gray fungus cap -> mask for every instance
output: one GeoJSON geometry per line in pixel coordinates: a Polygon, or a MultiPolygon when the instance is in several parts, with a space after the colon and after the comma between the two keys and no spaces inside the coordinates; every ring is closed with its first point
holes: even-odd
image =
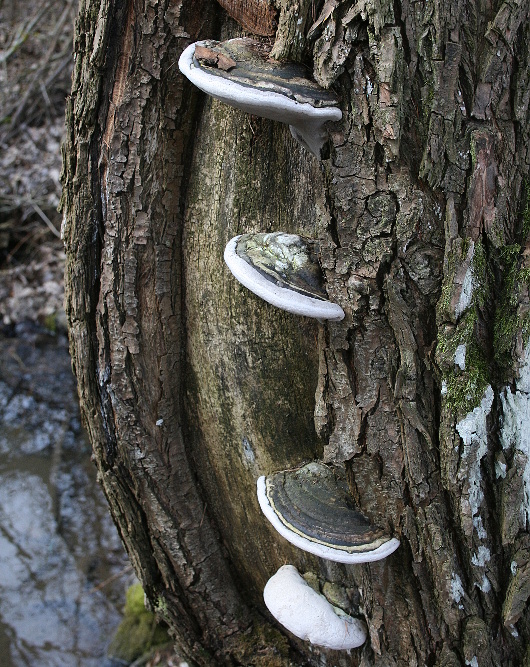
{"type": "Polygon", "coordinates": [[[343,117],[336,96],[307,77],[304,66],[292,63],[285,64],[267,59],[267,52],[261,43],[249,38],[238,38],[222,42],[207,40],[194,43],[185,49],[179,60],[180,71],[195,85],[204,92],[229,105],[249,113],[288,124],[294,137],[307,149],[320,159],[321,149],[327,138],[325,124],[329,121],[338,121],[343,117]]]}
{"type": "Polygon", "coordinates": [[[318,259],[318,242],[297,235],[280,232],[239,235],[230,240],[225,249],[224,256],[225,262],[235,278],[256,295],[275,306],[296,314],[321,319],[327,319],[336,321],[344,319],[344,312],[339,305],[328,300],[323,276],[318,259]]]}

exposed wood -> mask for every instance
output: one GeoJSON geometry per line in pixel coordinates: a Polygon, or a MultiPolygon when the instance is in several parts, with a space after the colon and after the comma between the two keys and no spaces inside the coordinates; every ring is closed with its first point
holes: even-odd
{"type": "Polygon", "coordinates": [[[243,28],[254,34],[262,36],[274,36],[277,24],[277,11],[272,3],[268,0],[217,0],[230,16],[236,20],[243,28]]]}

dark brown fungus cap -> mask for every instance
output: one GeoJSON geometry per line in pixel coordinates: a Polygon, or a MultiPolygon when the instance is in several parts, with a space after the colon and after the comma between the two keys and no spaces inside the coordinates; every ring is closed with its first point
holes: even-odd
{"type": "Polygon", "coordinates": [[[346,563],[370,562],[384,558],[393,552],[399,545],[399,540],[390,536],[384,530],[373,525],[356,507],[349,491],[344,472],[337,468],[328,466],[320,462],[313,462],[298,469],[278,472],[258,479],[258,498],[261,509],[277,531],[290,542],[302,549],[325,559],[346,563]]]}

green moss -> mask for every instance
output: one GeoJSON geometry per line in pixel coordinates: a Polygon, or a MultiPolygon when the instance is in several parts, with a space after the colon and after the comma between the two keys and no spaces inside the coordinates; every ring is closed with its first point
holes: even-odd
{"type": "Polygon", "coordinates": [[[457,327],[452,327],[445,330],[447,331],[439,336],[437,347],[437,356],[439,365],[443,367],[452,367],[457,347],[461,344],[467,345],[471,342],[473,334],[475,319],[475,313],[474,309],[470,309],[463,316],[457,327]]]}
{"type": "Polygon", "coordinates": [[[159,595],[156,602],[156,606],[155,609],[157,613],[163,616],[167,615],[167,601],[162,597],[164,596],[159,595]]]}
{"type": "Polygon", "coordinates": [[[523,237],[525,241],[530,234],[530,179],[526,179],[523,186],[524,192],[524,206],[522,214],[522,227],[523,237]]]}
{"type": "MultiPolygon", "coordinates": [[[[473,264],[473,302],[456,326],[450,326],[440,335],[437,348],[437,358],[446,387],[445,400],[447,406],[460,415],[465,414],[479,404],[485,389],[491,381],[492,372],[499,381],[507,381],[512,364],[513,349],[517,335],[522,330],[526,339],[530,332],[530,314],[520,315],[518,308],[521,290],[530,284],[530,269],[521,268],[521,246],[516,243],[495,249],[488,263],[483,245],[478,241],[474,247],[473,264]],[[493,347],[489,356],[479,343],[476,334],[478,310],[484,307],[489,291],[489,287],[494,281],[493,266],[501,286],[495,302],[496,307],[493,319],[493,347]],[[466,346],[465,370],[458,369],[454,362],[456,350],[462,344],[466,346]]],[[[452,260],[455,266],[466,251],[463,243],[460,250],[452,260]]],[[[444,287],[451,295],[452,276],[448,275],[444,287]]]]}
{"type": "Polygon", "coordinates": [[[472,134],[470,141],[470,151],[472,163],[472,167],[473,171],[475,170],[477,162],[477,157],[475,140],[472,134]]]}
{"type": "Polygon", "coordinates": [[[229,648],[231,656],[237,660],[238,664],[249,665],[256,667],[286,667],[291,664],[289,660],[289,645],[286,637],[269,625],[256,620],[246,632],[238,634],[231,638],[229,648]]]}
{"type": "MultiPolygon", "coordinates": [[[[447,255],[444,268],[444,279],[442,284],[441,295],[437,305],[437,319],[439,324],[453,319],[454,315],[451,311],[451,300],[454,292],[455,276],[457,269],[467,260],[471,243],[471,239],[465,238],[455,242],[454,251],[447,255]]],[[[474,242],[471,268],[473,277],[473,304],[481,307],[484,303],[489,279],[487,267],[485,251],[481,241],[474,242]]]]}
{"type": "Polygon", "coordinates": [[[445,275],[443,280],[440,298],[437,305],[437,319],[439,324],[445,320],[450,310],[451,296],[452,296],[454,279],[457,263],[456,258],[454,254],[450,254],[447,259],[447,263],[444,271],[445,275]]]}
{"type": "Polygon", "coordinates": [[[49,331],[53,333],[57,332],[57,313],[53,313],[48,315],[44,318],[44,327],[49,331]]]}
{"type": "Polygon", "coordinates": [[[165,629],[159,625],[154,614],[146,610],[144,603],[144,593],[141,584],[135,584],[127,590],[124,616],[110,644],[108,654],[114,658],[129,663],[150,651],[153,647],[162,645],[171,640],[165,629]]]}
{"type": "Polygon", "coordinates": [[[492,277],[488,270],[486,254],[483,244],[479,240],[475,244],[474,249],[472,270],[473,278],[473,298],[474,304],[480,308],[484,307],[488,290],[488,286],[489,282],[492,277]]]}
{"type": "Polygon", "coordinates": [[[493,340],[494,360],[499,378],[503,381],[507,381],[510,377],[513,364],[513,352],[517,337],[521,332],[526,343],[530,334],[530,313],[521,308],[521,303],[526,300],[521,298],[523,292],[530,289],[530,266],[525,265],[524,248],[530,232],[530,182],[526,181],[523,186],[523,193],[520,217],[521,243],[515,243],[496,248],[492,259],[499,276],[500,289],[496,299],[496,305],[493,326],[493,340]]]}
{"type": "MultiPolygon", "coordinates": [[[[530,268],[524,261],[524,244],[530,232],[530,184],[525,184],[520,228],[525,236],[520,243],[505,244],[503,234],[500,230],[488,249],[488,253],[480,240],[475,242],[472,267],[473,277],[473,289],[472,302],[463,316],[455,325],[449,324],[455,315],[450,311],[456,271],[468,254],[470,240],[463,239],[446,259],[445,273],[441,296],[437,308],[438,323],[440,330],[436,354],[445,389],[445,405],[458,414],[466,414],[480,403],[486,386],[494,380],[502,383],[508,381],[513,373],[513,354],[517,338],[522,333],[525,344],[530,336],[530,312],[522,306],[526,300],[521,298],[523,291],[530,290],[530,268]],[[484,323],[493,333],[493,345],[486,349],[480,344],[477,335],[478,315],[486,319],[484,323]],[[465,370],[455,365],[455,355],[458,345],[466,346],[465,370]],[[489,317],[494,305],[493,317],[489,317]]],[[[472,136],[471,143],[472,158],[476,161],[475,144],[472,136]]],[[[487,237],[492,241],[492,234],[487,237]]]]}
{"type": "Polygon", "coordinates": [[[519,272],[519,283],[527,285],[530,289],[530,267],[522,267],[519,272]]]}
{"type": "Polygon", "coordinates": [[[490,366],[486,352],[480,345],[476,331],[479,309],[483,307],[488,292],[489,278],[485,250],[480,240],[474,243],[471,268],[473,279],[473,287],[472,302],[460,318],[456,324],[448,324],[454,317],[451,307],[451,301],[454,291],[455,275],[457,270],[468,257],[471,243],[471,239],[463,239],[447,257],[441,296],[437,308],[439,332],[436,354],[437,362],[441,371],[444,388],[444,406],[457,415],[465,415],[479,404],[490,381],[490,366]],[[456,348],[465,345],[465,368],[461,369],[455,363],[456,348]]]}
{"type": "Polygon", "coordinates": [[[446,383],[446,388],[445,401],[448,407],[457,415],[463,415],[467,414],[475,408],[479,404],[483,397],[485,390],[489,383],[489,366],[486,359],[476,344],[466,348],[466,368],[461,374],[457,373],[449,373],[445,379],[446,383]]]}
{"type": "Polygon", "coordinates": [[[429,91],[427,97],[426,112],[428,116],[429,116],[433,106],[434,100],[434,87],[432,81],[429,88],[429,91]]]}
{"type": "Polygon", "coordinates": [[[475,329],[477,319],[476,310],[473,306],[464,315],[456,327],[449,327],[439,337],[437,348],[437,362],[442,371],[442,378],[445,384],[444,403],[453,412],[459,415],[466,414],[479,404],[490,381],[489,363],[485,354],[478,344],[475,329]],[[455,355],[459,345],[465,345],[465,369],[462,370],[455,365],[455,355]]]}
{"type": "Polygon", "coordinates": [[[146,613],[146,610],[144,602],[144,592],[142,586],[138,583],[129,588],[126,593],[125,614],[138,615],[146,613]]]}
{"type": "Polygon", "coordinates": [[[530,318],[528,314],[521,315],[518,307],[522,290],[530,287],[530,268],[521,266],[522,256],[522,247],[518,244],[512,244],[500,249],[498,255],[498,264],[502,273],[502,289],[497,301],[494,323],[494,355],[496,364],[503,379],[505,379],[506,371],[512,364],[512,354],[516,337],[521,330],[525,339],[527,338],[530,325],[530,318]]]}
{"type": "Polygon", "coordinates": [[[496,365],[501,369],[505,369],[510,363],[512,350],[515,338],[520,327],[517,316],[515,315],[507,308],[501,307],[496,313],[494,328],[494,350],[496,365]]]}

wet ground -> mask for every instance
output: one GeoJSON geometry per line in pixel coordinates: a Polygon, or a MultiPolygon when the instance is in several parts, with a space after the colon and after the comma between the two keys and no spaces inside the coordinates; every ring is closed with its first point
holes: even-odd
{"type": "Polygon", "coordinates": [[[64,251],[58,236],[62,218],[56,209],[61,195],[59,179],[61,168],[60,143],[64,133],[64,106],[71,84],[73,25],[78,0],[0,0],[0,121],[0,367],[0,667],[109,667],[114,664],[105,658],[106,648],[121,617],[126,588],[132,583],[132,574],[96,478],[95,469],[90,460],[90,447],[82,430],[65,334],[54,335],[39,325],[64,328],[63,297],[64,251]]]}
{"type": "Polygon", "coordinates": [[[114,664],[106,658],[106,648],[121,617],[120,610],[131,575],[124,552],[96,479],[95,469],[90,459],[90,447],[81,426],[65,334],[52,334],[33,324],[14,326],[0,333],[0,664],[4,667],[107,667],[114,664]]]}

